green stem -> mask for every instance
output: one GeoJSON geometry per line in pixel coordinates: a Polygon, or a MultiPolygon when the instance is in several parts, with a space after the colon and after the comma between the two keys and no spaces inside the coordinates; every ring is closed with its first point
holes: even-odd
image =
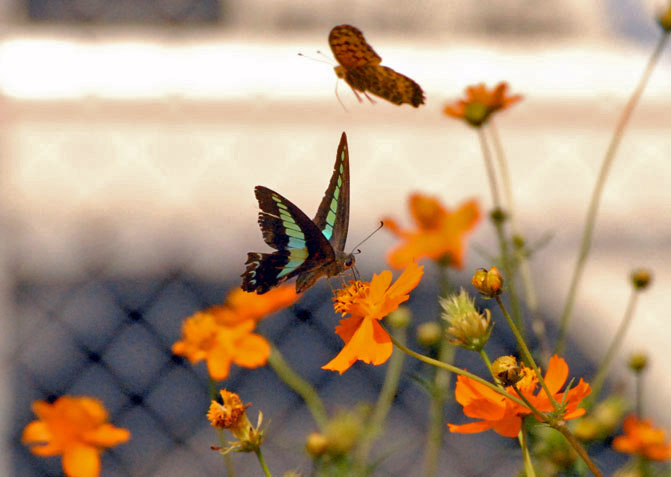
{"type": "MultiPolygon", "coordinates": [[[[516,286],[515,271],[510,257],[502,219],[493,219],[501,254],[501,262],[509,293],[511,305],[516,322],[521,328],[521,311],[516,290],[516,286]]],[[[478,128],[478,135],[492,193],[492,197],[494,208],[503,211],[499,195],[490,152],[486,137],[482,128],[478,128]]]]}
{"type": "Polygon", "coordinates": [[[272,368],[278,377],[293,390],[302,397],[312,415],[320,430],[324,429],[328,422],[328,416],[322,401],[314,387],[295,372],[284,359],[277,348],[271,345],[271,352],[268,359],[268,363],[272,368]]]}
{"type": "Polygon", "coordinates": [[[642,404],[643,377],[642,372],[637,372],[635,378],[635,406],[636,414],[640,420],[643,416],[643,402],[642,404]]]}
{"type": "Polygon", "coordinates": [[[526,406],[522,400],[493,384],[472,373],[454,366],[429,357],[416,352],[406,347],[391,335],[389,336],[393,344],[399,349],[405,353],[423,362],[446,370],[458,375],[461,375],[473,380],[493,390],[499,394],[522,406],[526,406]]]}
{"type": "Polygon", "coordinates": [[[583,231],[579,253],[574,269],[563,311],[561,316],[559,334],[555,347],[555,352],[560,355],[564,348],[573,307],[578,287],[591,246],[593,232],[602,192],[610,169],[615,157],[616,152],[623,136],[624,130],[644,90],[670,35],[663,34],[653,52],[638,84],[623,111],[615,128],[613,136],[604,157],[591,198],[583,231]]]}
{"type": "Polygon", "coordinates": [[[569,443],[578,454],[588,467],[595,477],[602,477],[602,473],[591,459],[584,448],[574,435],[569,430],[563,421],[561,421],[552,426],[552,427],[559,431],[566,438],[569,443]]]}
{"type": "Polygon", "coordinates": [[[536,477],[535,469],[534,469],[529,450],[528,445],[528,440],[526,434],[525,423],[524,419],[522,422],[523,424],[519,434],[518,435],[518,440],[519,440],[523,455],[525,473],[525,477],[536,477]]]}
{"type": "Polygon", "coordinates": [[[596,373],[591,385],[592,392],[589,397],[585,399],[583,407],[590,409],[595,403],[600,393],[605,382],[606,377],[617,351],[619,350],[625,335],[628,329],[633,317],[639,293],[636,289],[632,290],[624,315],[616,333],[596,373]]]}
{"type": "Polygon", "coordinates": [[[490,373],[496,381],[496,377],[492,374],[492,364],[487,354],[484,350],[485,349],[482,349],[478,352],[485,363],[490,373]]]}
{"type": "Polygon", "coordinates": [[[214,380],[210,377],[209,378],[208,386],[211,399],[211,400],[215,401],[219,401],[220,399],[220,394],[216,384],[214,380]]]}
{"type": "MultiPolygon", "coordinates": [[[[400,380],[404,363],[405,355],[398,351],[392,353],[386,372],[384,383],[370,419],[363,432],[357,454],[357,463],[360,469],[364,469],[371,449],[374,443],[376,438],[381,432],[388,413],[392,406],[400,380]]],[[[406,341],[406,326],[395,329],[394,332],[401,343],[406,341]]]]}
{"type": "MultiPolygon", "coordinates": [[[[430,406],[429,423],[429,428],[427,434],[427,445],[425,451],[424,476],[430,477],[437,476],[440,452],[443,446],[443,438],[445,431],[444,420],[445,422],[444,410],[451,379],[450,373],[444,369],[438,368],[435,373],[432,397],[430,406]]],[[[449,344],[446,340],[441,340],[438,357],[441,362],[453,362],[455,351],[455,347],[449,344]]]]}
{"type": "MultiPolygon", "coordinates": [[[[532,328],[539,342],[542,354],[549,358],[549,347],[545,324],[538,314],[538,301],[529,263],[529,259],[522,248],[513,246],[513,252],[520,276],[524,293],[525,302],[531,316],[532,328]]],[[[507,162],[498,131],[494,121],[490,119],[487,128],[491,137],[495,154],[501,175],[501,179],[507,204],[507,210],[510,216],[512,236],[521,236],[517,219],[517,215],[512,190],[512,182],[508,171],[507,162]]]]}
{"type": "Polygon", "coordinates": [[[523,338],[509,314],[499,296],[496,296],[495,298],[515,336],[519,347],[522,352],[524,359],[533,369],[538,379],[538,380],[553,406],[554,410],[559,410],[560,406],[554,398],[554,397],[550,392],[540,371],[523,338]]]}
{"type": "Polygon", "coordinates": [[[256,455],[266,477],[272,477],[270,471],[267,466],[260,447],[257,447],[255,451],[256,455]]]}

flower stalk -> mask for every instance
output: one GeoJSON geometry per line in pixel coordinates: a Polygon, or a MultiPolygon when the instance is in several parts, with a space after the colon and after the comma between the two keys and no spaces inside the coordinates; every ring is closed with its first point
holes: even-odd
{"type": "Polygon", "coordinates": [[[619,119],[603,160],[590,201],[584,226],[579,253],[577,258],[560,322],[559,336],[554,349],[555,353],[561,354],[564,348],[576,295],[578,288],[591,247],[593,233],[600,202],[605,183],[619,145],[623,137],[624,131],[656,65],[671,35],[664,33],[660,38],[636,87],[625,107],[619,119]]]}
{"type": "Polygon", "coordinates": [[[316,390],[312,385],[297,374],[284,359],[279,350],[273,345],[271,345],[271,352],[268,358],[268,363],[279,378],[300,396],[304,401],[320,430],[324,430],[328,422],[328,416],[323,403],[319,395],[316,390]]]}

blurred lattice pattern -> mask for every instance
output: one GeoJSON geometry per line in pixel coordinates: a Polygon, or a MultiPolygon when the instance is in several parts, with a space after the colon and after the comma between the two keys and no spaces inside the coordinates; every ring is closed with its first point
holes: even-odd
{"type": "MultiPolygon", "coordinates": [[[[37,399],[52,400],[63,394],[92,395],[102,399],[114,424],[131,429],[132,441],[103,455],[103,476],[138,476],[222,475],[222,461],[208,446],[216,444],[216,436],[203,417],[209,401],[208,380],[203,364],[194,367],[170,353],[170,346],[179,336],[181,320],[197,310],[220,302],[227,285],[200,280],[175,268],[151,277],[113,278],[97,269],[73,281],[22,279],[15,284],[16,316],[11,363],[14,369],[13,430],[10,436],[14,451],[13,475],[32,476],[61,475],[59,459],[34,458],[20,442],[20,431],[33,417],[28,404],[37,399]]],[[[310,290],[297,304],[260,323],[261,332],[277,346],[294,369],[317,387],[331,412],[363,401],[373,403],[383,381],[384,368],[357,364],[343,375],[319,369],[339,351],[340,341],[332,331],[336,320],[326,285],[310,290]]],[[[315,427],[299,397],[285,387],[268,368],[245,370],[235,368],[231,376],[220,385],[239,393],[245,401],[253,402],[251,416],[261,409],[269,425],[265,456],[276,473],[295,468],[308,475],[311,469],[303,450],[304,437],[315,427]]],[[[405,476],[420,475],[428,399],[412,376],[426,372],[415,362],[407,362],[385,435],[376,449],[381,460],[380,475],[405,476]]],[[[519,463],[515,441],[488,433],[481,435],[446,435],[442,457],[443,475],[513,476],[519,463]]],[[[438,310],[431,278],[412,295],[411,306],[418,317],[432,316],[438,310]]],[[[503,326],[497,326],[496,341],[488,345],[492,355],[509,352],[515,348],[503,326]]],[[[239,475],[252,476],[260,474],[252,455],[235,455],[239,475]]],[[[481,371],[481,365],[467,353],[458,352],[458,365],[481,371]]],[[[447,421],[464,422],[459,405],[447,405],[447,421]]],[[[570,356],[572,376],[584,373],[583,361],[576,353],[570,356]]],[[[607,466],[613,455],[597,454],[596,459],[607,466]]]]}

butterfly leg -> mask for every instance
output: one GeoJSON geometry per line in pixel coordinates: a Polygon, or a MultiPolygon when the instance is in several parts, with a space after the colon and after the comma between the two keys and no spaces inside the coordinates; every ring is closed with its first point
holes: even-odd
{"type": "Polygon", "coordinates": [[[372,104],[376,104],[376,101],[371,98],[367,93],[365,90],[363,93],[370,102],[372,104]]]}
{"type": "MultiPolygon", "coordinates": [[[[352,89],[352,90],[355,95],[357,99],[360,103],[363,102],[362,98],[360,96],[357,91],[353,88],[352,89]]],[[[365,95],[365,92],[364,93],[365,95]]]]}

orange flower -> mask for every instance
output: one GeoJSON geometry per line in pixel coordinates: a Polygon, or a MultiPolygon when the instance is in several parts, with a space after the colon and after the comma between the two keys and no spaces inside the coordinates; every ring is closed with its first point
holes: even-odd
{"type": "Polygon", "coordinates": [[[336,328],[336,332],[346,344],[339,354],[321,369],[337,371],[341,374],[348,369],[358,360],[377,365],[384,363],[391,355],[393,346],[389,337],[378,321],[397,309],[399,305],[409,299],[409,292],[417,286],[423,274],[423,266],[419,266],[411,262],[392,285],[392,273],[386,270],[373,276],[371,282],[352,281],[349,286],[336,291],[334,309],[343,315],[350,314],[349,318],[342,319],[336,328]]]}
{"type": "Polygon", "coordinates": [[[302,296],[295,292],[295,287],[292,283],[291,285],[282,285],[261,295],[251,292],[246,292],[238,287],[231,290],[228,294],[224,305],[210,308],[216,316],[216,320],[220,323],[229,325],[250,319],[258,321],[294,303],[302,296]]]}
{"type": "MultiPolygon", "coordinates": [[[[526,406],[522,406],[497,393],[491,389],[467,377],[458,376],[455,393],[456,400],[463,406],[463,411],[466,416],[482,420],[462,425],[448,424],[450,431],[460,433],[476,433],[491,429],[501,435],[508,437],[517,437],[520,430],[522,417],[532,413],[526,406]]],[[[590,386],[581,378],[577,385],[571,389],[562,393],[559,392],[564,385],[568,376],[569,370],[567,363],[556,355],[551,358],[544,379],[555,400],[560,403],[565,402],[565,409],[563,419],[568,420],[582,416],[586,411],[577,405],[591,392],[590,386]]],[[[543,389],[536,391],[539,387],[534,371],[522,365],[520,373],[521,379],[516,386],[535,408],[542,412],[552,412],[554,407],[543,389]]],[[[512,395],[517,395],[511,385],[505,389],[512,395]]]]}
{"type": "Polygon", "coordinates": [[[447,211],[436,198],[416,193],[411,195],[409,201],[411,214],[416,226],[416,230],[402,230],[393,219],[387,218],[383,219],[386,226],[389,230],[404,241],[387,255],[388,264],[396,268],[404,267],[413,261],[425,257],[438,261],[448,261],[449,265],[460,269],[463,265],[463,257],[465,250],[465,235],[474,228],[481,215],[477,202],[473,200],[464,203],[454,212],[447,211]]]}
{"type": "Polygon", "coordinates": [[[220,390],[220,394],[222,399],[222,404],[213,399],[207,414],[207,417],[213,427],[224,430],[229,430],[238,440],[234,442],[229,442],[225,449],[220,449],[221,453],[226,454],[232,451],[245,452],[258,451],[263,441],[264,433],[260,428],[262,423],[262,414],[260,411],[256,427],[253,426],[247,417],[246,410],[252,404],[243,404],[241,398],[236,393],[225,390],[220,390]]]}
{"type": "Polygon", "coordinates": [[[24,444],[31,445],[31,453],[44,457],[62,455],[62,463],[65,474],[69,476],[92,477],[100,475],[100,455],[104,449],[126,442],[130,439],[130,431],[107,424],[108,415],[102,403],[96,398],[64,396],[59,398],[52,404],[45,401],[35,401],[32,405],[33,411],[39,419],[28,424],[23,431],[22,440],[24,444]]]}
{"type": "Polygon", "coordinates": [[[486,122],[493,113],[507,108],[521,99],[522,95],[506,96],[506,91],[509,85],[505,82],[500,82],[492,91],[488,91],[485,85],[481,83],[475,86],[469,86],[466,90],[467,98],[445,106],[444,113],[448,116],[464,120],[471,125],[475,127],[479,127],[486,122]]]}
{"type": "Polygon", "coordinates": [[[182,329],[183,339],[175,343],[172,348],[172,352],[178,355],[184,356],[193,364],[206,360],[210,376],[215,380],[222,380],[228,377],[231,363],[248,368],[254,368],[265,365],[270,352],[270,346],[262,336],[252,333],[256,325],[256,320],[249,319],[231,324],[219,323],[217,319],[217,314],[222,307],[214,307],[192,315],[184,321],[182,329]]]}
{"type": "Polygon", "coordinates": [[[613,447],[616,451],[624,453],[641,455],[649,459],[660,461],[664,461],[671,460],[671,441],[666,440],[666,436],[664,431],[653,426],[650,420],[640,419],[633,415],[630,415],[624,420],[623,427],[625,434],[617,437],[613,440],[613,447]]]}

